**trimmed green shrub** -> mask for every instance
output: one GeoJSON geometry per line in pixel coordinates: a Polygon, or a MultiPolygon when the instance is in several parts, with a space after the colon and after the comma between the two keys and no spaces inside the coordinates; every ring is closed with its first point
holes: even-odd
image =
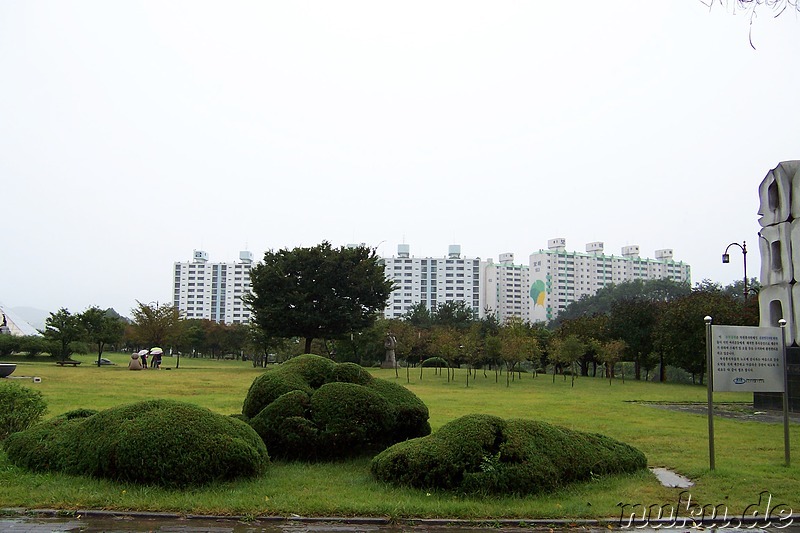
{"type": "Polygon", "coordinates": [[[418,397],[400,385],[375,378],[360,366],[352,363],[337,364],[325,358],[314,355],[303,355],[266,371],[253,382],[243,405],[243,412],[250,424],[263,440],[273,457],[306,460],[327,460],[379,451],[396,442],[429,434],[428,409],[418,397]]]}
{"type": "Polygon", "coordinates": [[[424,367],[445,368],[449,367],[448,362],[444,359],[440,357],[433,357],[423,360],[421,366],[424,367]]]}
{"type": "Polygon", "coordinates": [[[4,439],[13,433],[27,429],[38,421],[47,410],[47,405],[42,395],[39,391],[28,388],[11,381],[1,380],[0,385],[0,440],[4,439]]]}
{"type": "Polygon", "coordinates": [[[309,394],[301,390],[294,390],[280,396],[249,421],[250,424],[263,440],[273,457],[289,457],[308,460],[316,458],[318,437],[316,427],[306,418],[311,408],[311,402],[309,394]]]}
{"type": "Polygon", "coordinates": [[[389,429],[390,433],[388,443],[389,444],[430,434],[429,413],[427,406],[415,394],[399,384],[380,379],[374,379],[368,386],[388,401],[392,423],[389,429]]]}
{"type": "Polygon", "coordinates": [[[321,451],[325,457],[338,458],[373,451],[380,451],[390,444],[389,439],[391,423],[390,414],[390,407],[387,401],[376,392],[366,387],[351,383],[326,383],[311,396],[312,421],[320,431],[320,441],[324,444],[321,451]]]}
{"type": "Polygon", "coordinates": [[[266,448],[256,432],[244,422],[189,404],[168,400],[151,400],[110,409],[90,416],[58,417],[25,431],[13,434],[4,443],[9,460],[18,466],[39,471],[54,470],[77,475],[86,475],[115,480],[173,487],[204,484],[215,481],[258,476],[264,472],[269,462],[266,448]]]}
{"type": "Polygon", "coordinates": [[[245,398],[242,413],[249,418],[253,418],[263,409],[285,393],[295,390],[301,390],[309,394],[313,393],[313,389],[301,375],[282,366],[288,363],[283,364],[269,369],[255,379],[251,385],[245,398]]]}
{"type": "Polygon", "coordinates": [[[361,385],[368,385],[374,382],[375,378],[361,366],[355,363],[347,362],[347,363],[336,364],[333,375],[333,381],[339,382],[350,383],[361,385]]]}
{"type": "Polygon", "coordinates": [[[337,367],[337,363],[327,358],[308,354],[292,358],[281,365],[280,367],[283,371],[298,374],[305,380],[312,389],[316,389],[324,384],[332,381],[335,368],[337,367]]]}
{"type": "Polygon", "coordinates": [[[576,431],[536,421],[515,419],[507,420],[488,415],[467,415],[445,425],[435,434],[394,445],[376,456],[371,463],[371,472],[378,480],[423,489],[441,489],[470,494],[530,494],[554,490],[569,483],[592,479],[598,476],[631,472],[647,467],[646,458],[640,451],[628,445],[605,436],[576,431]]]}
{"type": "Polygon", "coordinates": [[[98,413],[99,411],[91,409],[79,408],[59,415],[59,417],[64,418],[68,420],[79,418],[86,418],[93,415],[98,413]]]}

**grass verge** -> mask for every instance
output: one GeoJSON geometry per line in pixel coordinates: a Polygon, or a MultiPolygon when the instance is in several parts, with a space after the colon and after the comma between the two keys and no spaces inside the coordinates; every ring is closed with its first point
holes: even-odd
{"type": "MultiPolygon", "coordinates": [[[[465,370],[458,370],[453,382],[427,368],[421,381],[417,370],[406,384],[405,373],[375,369],[374,375],[406,385],[429,405],[432,429],[467,413],[537,419],[579,430],[605,434],[641,449],[647,455],[649,466],[664,466],[692,478],[697,484],[690,491],[694,504],[725,504],[731,513],[740,515],[765,490],[793,509],[800,510],[800,472],[797,466],[783,466],[783,427],[779,424],[716,419],[716,471],[708,470],[707,417],[658,409],[638,402],[704,402],[706,388],[683,385],[609,381],[598,378],[580,378],[572,388],[569,381],[526,375],[507,386],[504,378],[480,374],[465,387],[465,370]]],[[[620,515],[619,503],[650,505],[677,503],[681,490],[662,487],[650,472],[602,479],[534,497],[503,497],[483,498],[391,487],[370,478],[367,458],[326,464],[274,463],[263,478],[177,491],[57,474],[34,474],[15,468],[0,452],[0,507],[139,510],[231,515],[378,516],[393,518],[422,517],[478,519],[517,518],[614,518],[620,515]]],[[[174,359],[165,357],[164,370],[128,371],[125,354],[109,354],[117,366],[96,368],[92,356],[76,356],[83,364],[75,368],[62,368],[49,361],[17,361],[16,380],[42,391],[49,405],[48,418],[79,407],[100,409],[144,399],[170,398],[200,405],[222,414],[239,413],[250,382],[264,370],[252,368],[249,363],[182,358],[177,370],[174,359]],[[37,385],[21,377],[41,377],[37,385]]],[[[730,403],[752,402],[752,394],[716,393],[714,401],[730,403]]],[[[797,456],[800,427],[791,425],[792,452],[797,456]]]]}

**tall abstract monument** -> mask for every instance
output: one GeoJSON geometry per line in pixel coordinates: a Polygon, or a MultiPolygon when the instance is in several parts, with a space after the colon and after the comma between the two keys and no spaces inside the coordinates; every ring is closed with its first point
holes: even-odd
{"type": "MultiPolygon", "coordinates": [[[[777,327],[780,319],[786,319],[785,337],[787,345],[787,371],[789,375],[789,396],[790,410],[800,413],[800,332],[800,161],[784,161],[769,171],[759,186],[760,209],[758,213],[760,217],[759,247],[761,260],[760,280],[762,288],[759,294],[760,325],[777,327]]],[[[754,393],[754,404],[756,408],[781,409],[781,395],[777,393],[754,393]]]]}

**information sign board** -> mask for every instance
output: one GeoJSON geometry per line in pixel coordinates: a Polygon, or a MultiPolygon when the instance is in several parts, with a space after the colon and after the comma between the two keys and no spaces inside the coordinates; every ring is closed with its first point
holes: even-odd
{"type": "Polygon", "coordinates": [[[781,327],[758,327],[711,325],[712,344],[713,390],[720,392],[784,392],[784,365],[782,335],[781,327]]]}

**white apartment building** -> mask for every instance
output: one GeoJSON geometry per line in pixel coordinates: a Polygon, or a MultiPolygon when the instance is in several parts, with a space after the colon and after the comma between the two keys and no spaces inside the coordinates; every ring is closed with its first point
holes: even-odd
{"type": "Polygon", "coordinates": [[[482,318],[488,313],[494,313],[501,323],[510,317],[518,317],[529,322],[551,321],[570,303],[583,297],[594,295],[601,287],[632,280],[668,279],[680,282],[691,282],[691,267],[683,262],[673,260],[673,251],[669,249],[656,250],[655,259],[641,258],[638,245],[624,246],[620,255],[605,255],[602,241],[586,244],[586,252],[566,251],[566,238],[548,240],[548,249],[532,253],[527,264],[514,264],[514,253],[504,253],[499,256],[499,261],[462,258],[459,244],[450,246],[448,255],[443,258],[426,257],[418,258],[410,256],[410,247],[406,244],[399,245],[397,257],[383,258],[387,277],[396,283],[384,313],[385,318],[400,318],[413,306],[421,302],[433,312],[439,304],[449,301],[464,301],[471,305],[477,317],[482,318]]]}
{"type": "Polygon", "coordinates": [[[250,313],[243,304],[241,297],[251,292],[250,271],[253,261],[253,254],[249,251],[240,251],[238,263],[213,263],[208,261],[208,255],[206,251],[194,250],[192,262],[174,262],[173,305],[181,312],[181,316],[188,319],[205,319],[227,324],[247,324],[250,319],[250,313]]]}
{"type": "Polygon", "coordinates": [[[621,255],[605,255],[603,242],[587,243],[585,253],[566,250],[566,238],[557,238],[548,240],[548,249],[530,254],[530,300],[532,321],[549,321],[556,317],[568,304],[585,296],[590,296],[606,285],[636,280],[668,279],[679,282],[691,282],[691,267],[683,262],[673,260],[673,251],[669,249],[655,250],[655,259],[640,258],[638,245],[624,246],[621,255]]]}
{"type": "Polygon", "coordinates": [[[484,305],[482,309],[482,316],[486,310],[495,314],[501,323],[510,317],[518,317],[528,322],[532,321],[529,290],[530,286],[530,268],[526,265],[521,265],[514,264],[514,253],[504,253],[499,255],[499,262],[495,263],[490,259],[482,263],[482,278],[485,282],[482,288],[484,296],[484,305]]]}
{"type": "Polygon", "coordinates": [[[446,257],[410,257],[410,246],[406,244],[399,244],[397,256],[383,258],[387,278],[395,281],[395,290],[391,293],[389,301],[384,313],[385,318],[398,318],[408,312],[413,305],[422,302],[430,311],[435,311],[440,304],[453,301],[465,301],[477,316],[482,316],[484,304],[481,288],[481,259],[461,257],[461,245],[450,245],[446,257]]]}

